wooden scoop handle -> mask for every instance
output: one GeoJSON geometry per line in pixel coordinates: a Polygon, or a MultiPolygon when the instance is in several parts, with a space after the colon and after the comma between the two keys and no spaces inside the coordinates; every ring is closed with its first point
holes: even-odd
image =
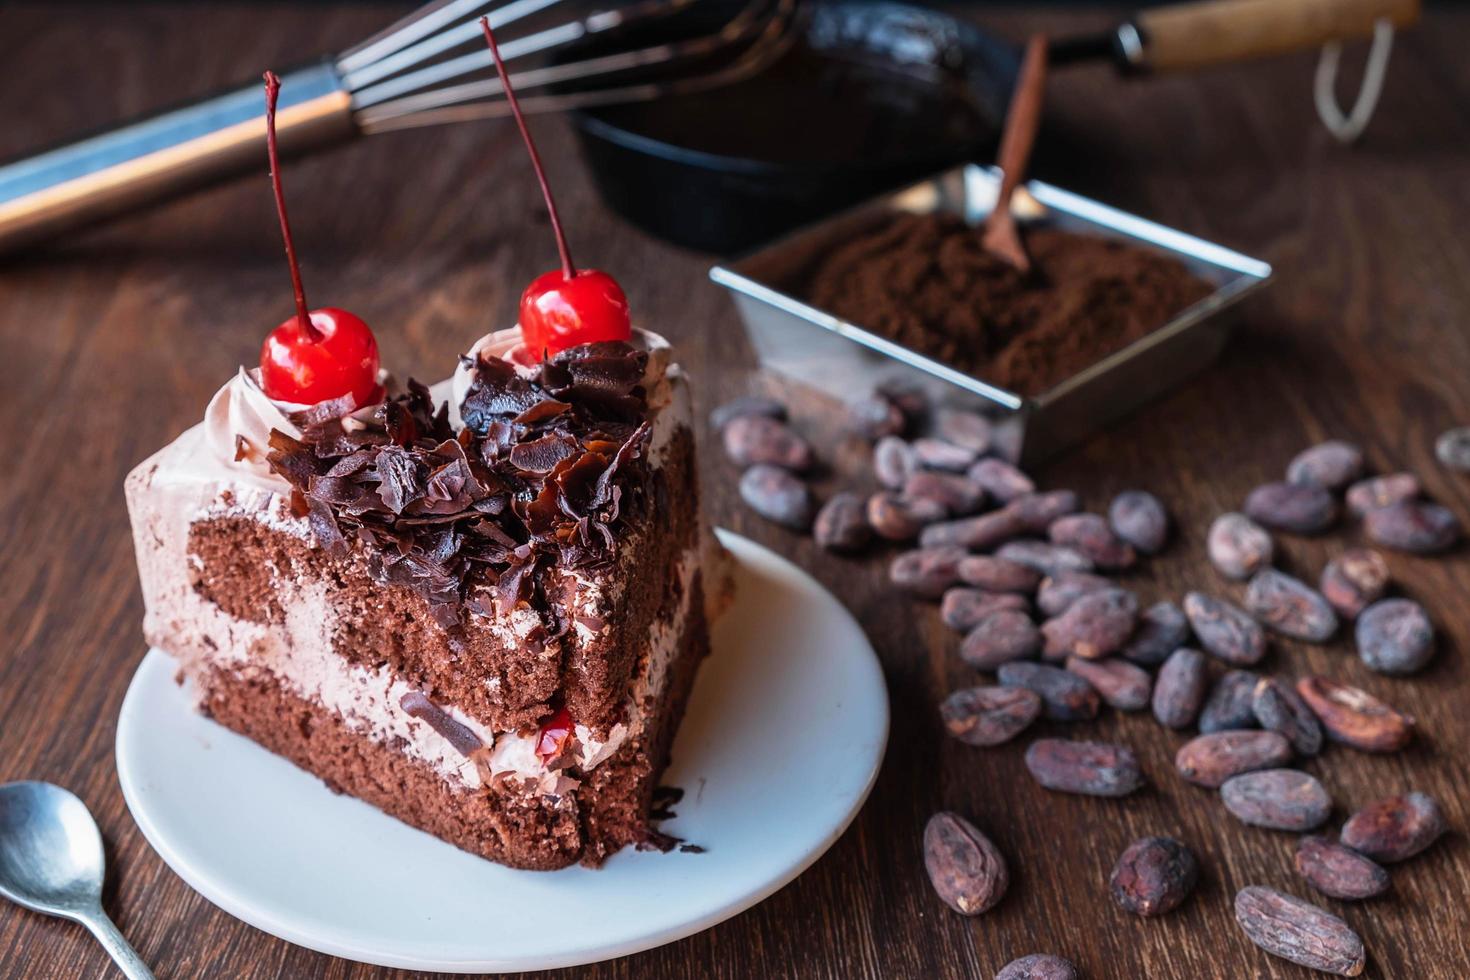
{"type": "Polygon", "coordinates": [[[1156,71],[1185,70],[1314,48],[1332,40],[1371,36],[1376,20],[1387,19],[1397,28],[1414,23],[1419,17],[1419,0],[1202,0],[1195,2],[1152,8],[1138,13],[1133,20],[1143,37],[1141,66],[1156,71]]]}

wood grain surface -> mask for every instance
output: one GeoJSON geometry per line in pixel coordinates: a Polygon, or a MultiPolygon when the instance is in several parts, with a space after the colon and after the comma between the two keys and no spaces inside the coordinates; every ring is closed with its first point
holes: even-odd
{"type": "MultiPolygon", "coordinates": [[[[1311,111],[1309,55],[1193,76],[1123,83],[1099,66],[1057,73],[1036,173],[1060,184],[1276,263],[1280,280],[1251,306],[1242,334],[1212,371],[1046,468],[1043,483],[1076,488],[1093,509],[1127,486],[1149,488],[1171,503],[1179,528],[1170,550],[1131,579],[1145,599],[1226,587],[1203,561],[1203,529],[1310,442],[1332,436],[1360,441],[1376,469],[1412,468],[1435,496],[1470,521],[1470,481],[1434,463],[1433,436],[1470,415],[1470,12],[1433,8],[1422,27],[1398,41],[1381,108],[1361,145],[1347,150],[1330,141],[1311,111]]],[[[43,778],[73,788],[96,813],[110,851],[109,912],[162,978],[353,978],[403,976],[297,949],[227,917],[185,886],[148,847],[125,810],[113,766],[114,719],[142,653],[141,605],[120,483],[128,469],[198,419],[208,398],[289,311],[288,285],[263,166],[258,177],[0,266],[0,779],[43,778]]],[[[871,799],[849,832],[804,876],[756,908],[696,937],[614,962],[546,977],[988,978],[1012,957],[1041,950],[1070,956],[1093,978],[1308,977],[1248,944],[1229,912],[1234,891],[1253,882],[1309,895],[1289,866],[1293,837],[1238,826],[1210,792],[1181,784],[1170,769],[1181,736],[1137,715],[1061,730],[1128,742],[1138,750],[1154,786],[1122,802],[1052,795],[1031,784],[1020,761],[1025,741],[991,751],[973,750],[942,735],[934,707],[947,690],[971,682],[935,612],[892,596],[879,558],[839,560],[745,512],[734,495],[735,475],[706,434],[701,451],[707,506],[717,522],[772,546],[814,572],[859,616],[884,661],[895,716],[888,758],[871,799]],[[918,854],[923,821],[941,807],[963,812],[994,837],[1013,865],[1012,893],[993,912],[972,921],[948,912],[930,891],[918,854]],[[1107,901],[1105,879],[1116,856],[1137,835],[1177,835],[1199,852],[1204,881],[1183,909],[1157,921],[1131,918],[1107,901]]],[[[356,310],[376,326],[386,364],[434,378],[481,332],[510,321],[521,286],[556,260],[533,179],[509,123],[386,135],[288,168],[288,190],[311,299],[356,310]]],[[[6,5],[0,12],[0,157],[349,44],[398,14],[395,5],[6,5]]],[[[1441,799],[1455,832],[1426,855],[1395,868],[1391,896],[1359,906],[1322,900],[1364,935],[1373,978],[1454,978],[1470,975],[1465,903],[1470,891],[1470,648],[1470,569],[1462,550],[1442,559],[1391,558],[1401,591],[1426,603],[1441,629],[1441,649],[1427,672],[1402,680],[1368,674],[1344,639],[1323,648],[1278,642],[1266,666],[1283,676],[1313,670],[1366,686],[1417,715],[1422,736],[1408,752],[1383,758],[1334,747],[1311,763],[1344,813],[1375,797],[1417,787],[1441,799]]],[[[807,432],[828,438],[837,416],[758,373],[729,300],[705,279],[710,258],[662,247],[611,216],[597,201],[563,122],[535,122],[578,256],[617,272],[642,322],[670,335],[696,381],[700,410],[751,389],[788,393],[807,432]]],[[[0,977],[106,977],[105,958],[80,928],[0,904],[0,977]]],[[[1006,36],[1105,24],[1105,11],[997,12],[974,13],[1006,36]]],[[[1311,577],[1356,531],[1284,542],[1284,565],[1311,577]]],[[[833,454],[838,469],[856,464],[850,444],[833,454]]]]}

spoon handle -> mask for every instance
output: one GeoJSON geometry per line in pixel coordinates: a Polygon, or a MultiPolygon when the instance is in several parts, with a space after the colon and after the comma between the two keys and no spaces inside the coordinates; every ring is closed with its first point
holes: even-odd
{"type": "Polygon", "coordinates": [[[101,944],[128,980],[155,980],[154,975],[106,914],[98,908],[81,917],[81,921],[101,944]]]}

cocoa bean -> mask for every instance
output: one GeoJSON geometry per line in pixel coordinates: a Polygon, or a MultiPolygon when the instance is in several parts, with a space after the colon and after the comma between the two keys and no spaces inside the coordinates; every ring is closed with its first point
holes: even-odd
{"type": "Polygon", "coordinates": [[[1184,844],[1173,838],[1159,836],[1142,838],[1130,844],[1117,861],[1109,880],[1109,891],[1115,903],[1125,911],[1145,917],[1162,915],[1178,907],[1194,889],[1198,878],[1198,867],[1194,855],[1184,844]]]}
{"type": "Polygon", "coordinates": [[[1070,548],[1032,539],[1018,539],[1003,544],[995,552],[996,556],[1033,569],[1047,575],[1052,575],[1062,571],[1092,571],[1092,563],[1086,556],[1070,548]]]}
{"type": "Polygon", "coordinates": [[[942,506],[947,516],[962,516],[971,514],[980,509],[985,500],[983,489],[963,476],[932,471],[920,471],[910,475],[903,485],[903,495],[909,499],[920,498],[929,499],[942,506]]]}
{"type": "Polygon", "coordinates": [[[1304,836],[1298,843],[1294,858],[1294,865],[1298,873],[1318,891],[1330,897],[1345,900],[1361,900],[1383,894],[1391,885],[1388,871],[1368,858],[1347,847],[1320,836],[1304,836]]]}
{"type": "Polygon", "coordinates": [[[1266,653],[1266,641],[1262,629],[1244,610],[1226,601],[1198,592],[1192,592],[1186,595],[1183,608],[1190,625],[1201,646],[1208,652],[1225,662],[1237,666],[1250,666],[1260,661],[1266,653]]]}
{"type": "Polygon", "coordinates": [[[767,417],[784,423],[788,416],[786,406],[775,399],[759,396],[744,396],[720,405],[711,412],[710,423],[712,429],[719,431],[736,418],[753,415],[767,417]]]}
{"type": "Polygon", "coordinates": [[[964,474],[976,460],[978,454],[940,439],[924,437],[913,441],[912,446],[915,458],[921,467],[964,474]]]}
{"type": "Polygon", "coordinates": [[[827,501],[817,513],[813,529],[814,539],[819,546],[830,551],[850,553],[860,551],[868,545],[872,538],[872,530],[866,519],[866,502],[858,494],[850,492],[839,492],[827,501]]]}
{"type": "Polygon", "coordinates": [[[1145,670],[1121,658],[1108,658],[1100,660],[1089,660],[1070,655],[1065,662],[1065,668],[1086,680],[1110,706],[1123,711],[1141,710],[1149,705],[1153,678],[1145,670]]]}
{"type": "Polygon", "coordinates": [[[1432,657],[1435,645],[1434,628],[1427,614],[1419,604],[1407,599],[1394,598],[1377,601],[1360,614],[1356,624],[1355,637],[1360,657],[1369,668],[1384,674],[1401,675],[1413,673],[1423,668],[1432,657]]]}
{"type": "Polygon", "coordinates": [[[1080,975],[1074,964],[1064,958],[1048,954],[1030,954],[1011,961],[996,974],[994,980],[1079,980],[1080,975]]]}
{"type": "Polygon", "coordinates": [[[1009,503],[1017,498],[1035,492],[1035,484],[1027,475],[1010,463],[998,458],[989,457],[978,460],[967,472],[969,478],[985,489],[988,495],[1003,504],[1009,503]]]}
{"type": "Polygon", "coordinates": [[[722,440],[727,456],[739,466],[766,464],[777,466],[799,473],[808,470],[814,462],[814,453],[809,443],[782,422],[764,415],[742,415],[730,420],[722,430],[722,440]]]}
{"type": "Polygon", "coordinates": [[[1364,461],[1361,449],[1355,445],[1341,440],[1331,440],[1316,445],[1298,454],[1290,463],[1287,470],[1287,481],[1293,484],[1314,486],[1331,490],[1340,490],[1357,480],[1362,474],[1364,461]]]}
{"type": "Polygon", "coordinates": [[[947,731],[958,740],[974,746],[988,747],[1007,743],[1032,724],[1042,713],[1042,701],[1036,693],[1024,688],[994,686],[962,689],[951,693],[940,706],[941,717],[947,731]]]}
{"type": "Polygon", "coordinates": [[[1269,528],[1303,534],[1316,534],[1327,530],[1337,519],[1337,507],[1330,490],[1317,486],[1281,482],[1262,485],[1249,494],[1242,509],[1248,517],[1269,528]]]}
{"type": "Polygon", "coordinates": [[[1311,676],[1297,679],[1296,692],[1316,715],[1329,738],[1365,751],[1376,752],[1392,752],[1404,748],[1412,738],[1415,720],[1363,690],[1322,677],[1311,676]]]}
{"type": "Polygon", "coordinates": [[[1045,788],[1068,793],[1107,797],[1126,796],[1143,786],[1145,781],[1136,757],[1128,748],[1114,744],[1047,738],[1035,741],[1026,749],[1025,762],[1033,778],[1045,788]]]}
{"type": "Polygon", "coordinates": [[[1346,500],[1349,511],[1360,518],[1373,510],[1420,497],[1421,486],[1417,478],[1412,473],[1401,472],[1366,479],[1353,484],[1347,491],[1346,500]]]}
{"type": "Polygon", "coordinates": [[[1289,742],[1280,733],[1264,731],[1237,731],[1216,732],[1198,736],[1181,746],[1175,757],[1175,766],[1182,778],[1194,784],[1210,788],[1218,788],[1231,778],[1249,772],[1280,767],[1291,760],[1292,752],[1289,742]]]}
{"type": "Polygon", "coordinates": [[[1268,627],[1285,636],[1313,643],[1324,643],[1336,632],[1338,625],[1336,613],[1324,597],[1300,580],[1271,568],[1264,568],[1253,576],[1247,588],[1245,603],[1247,610],[1268,627]]]}
{"type": "Polygon", "coordinates": [[[1386,562],[1378,552],[1368,548],[1355,548],[1344,552],[1329,562],[1323,570],[1319,584],[1322,595],[1340,615],[1350,620],[1356,618],[1367,606],[1383,597],[1388,588],[1390,573],[1386,562]]]}
{"type": "Polygon", "coordinates": [[[920,541],[923,546],[954,546],[977,550],[989,550],[1004,542],[1020,535],[1024,529],[1017,516],[1006,507],[986,514],[932,524],[922,531],[920,541]]]}
{"type": "Polygon", "coordinates": [[[1193,723],[1201,708],[1208,689],[1208,675],[1206,659],[1201,652],[1183,646],[1171,654],[1161,667],[1156,678],[1152,695],[1152,708],[1155,719],[1167,727],[1181,729],[1193,723]]]}
{"type": "Polygon", "coordinates": [[[1035,593],[1042,576],[1033,569],[997,557],[980,555],[970,557],[960,564],[960,578],[968,584],[994,592],[1035,593]]]}
{"type": "Polygon", "coordinates": [[[940,614],[943,622],[952,629],[967,633],[994,612],[1005,610],[1027,611],[1030,605],[1024,596],[1013,593],[994,593],[972,588],[954,587],[947,590],[942,597],[940,614]]]}
{"type": "Polygon", "coordinates": [[[1461,472],[1470,472],[1470,427],[1457,427],[1444,432],[1435,440],[1435,457],[1446,467],[1461,472]]]}
{"type": "Polygon", "coordinates": [[[1199,716],[1198,726],[1201,733],[1209,733],[1233,730],[1252,729],[1258,727],[1253,708],[1254,690],[1261,677],[1253,672],[1241,670],[1232,670],[1225,673],[1212,687],[1199,716]]]}
{"type": "Polygon", "coordinates": [[[881,485],[891,490],[901,490],[908,477],[919,467],[911,445],[897,436],[885,436],[878,440],[873,448],[872,463],[875,476],[881,485]]]}
{"type": "Polygon", "coordinates": [[[959,651],[961,658],[972,667],[982,670],[994,670],[1005,663],[1034,656],[1041,644],[1041,634],[1025,611],[1001,610],[989,615],[972,629],[962,641],[959,651]]]}
{"type": "Polygon", "coordinates": [[[874,533],[888,541],[912,541],[928,526],[945,518],[947,514],[943,506],[932,500],[924,498],[912,498],[882,490],[868,498],[865,508],[866,521],[874,533]]]}
{"type": "Polygon", "coordinates": [[[1014,511],[1024,530],[1034,534],[1044,534],[1052,522],[1078,510],[1079,502],[1076,492],[1069,490],[1057,490],[1040,493],[1025,494],[1007,503],[1007,509],[1014,511]]]}
{"type": "Polygon", "coordinates": [[[1268,528],[1304,534],[1314,534],[1326,530],[1336,519],[1336,507],[1330,491],[1316,486],[1279,482],[1259,486],[1249,494],[1242,509],[1247,517],[1268,528]]]}
{"type": "Polygon", "coordinates": [[[760,516],[798,531],[806,531],[811,527],[815,509],[813,497],[807,485],[789,471],[773,465],[755,464],[743,473],[739,482],[739,492],[742,500],[760,516]]]}
{"type": "Polygon", "coordinates": [[[1431,846],[1447,829],[1447,823],[1439,806],[1433,798],[1421,792],[1410,793],[1376,801],[1353,814],[1342,827],[1341,842],[1348,847],[1380,863],[1395,863],[1416,855],[1431,846]]]}
{"type": "Polygon", "coordinates": [[[886,437],[903,435],[907,428],[907,419],[897,405],[885,397],[874,394],[848,404],[848,425],[852,431],[869,440],[876,440],[886,437]]]}
{"type": "Polygon", "coordinates": [[[1157,497],[1145,491],[1131,490],[1118,494],[1110,505],[1108,518],[1112,528],[1119,538],[1131,545],[1140,553],[1152,555],[1161,551],[1167,539],[1169,527],[1168,513],[1157,497]]]}
{"type": "Polygon", "coordinates": [[[1055,660],[1074,655],[1089,659],[1098,659],[1121,648],[1134,631],[1138,614],[1137,601],[1132,593],[1122,589],[1109,588],[1081,596],[1061,615],[1047,621],[1041,629],[1045,639],[1044,655],[1055,660]]]}
{"type": "Polygon", "coordinates": [[[1321,750],[1322,734],[1320,722],[1307,704],[1295,690],[1275,678],[1263,678],[1258,681],[1253,695],[1252,708],[1258,722],[1263,729],[1280,733],[1287,739],[1298,754],[1305,756],[1314,756],[1321,750]]]}
{"type": "Polygon", "coordinates": [[[931,817],[925,827],[923,845],[925,867],[934,890],[945,904],[960,914],[971,916],[982,914],[1000,901],[1010,884],[1006,861],[993,842],[973,825],[955,813],[942,811],[931,817]]]}
{"type": "Polygon", "coordinates": [[[1217,517],[1210,527],[1207,538],[1207,553],[1212,564],[1226,577],[1238,580],[1246,579],[1271,563],[1274,555],[1274,544],[1270,533],[1254,521],[1242,514],[1231,512],[1217,517]]]}
{"type": "Polygon", "coordinates": [[[1022,660],[1002,664],[996,673],[1001,686],[1027,688],[1042,697],[1046,718],[1059,721],[1074,721],[1091,719],[1097,715],[1100,701],[1098,693],[1081,677],[1056,667],[1022,660]]]}
{"type": "Polygon", "coordinates": [[[1063,571],[1043,579],[1039,588],[1037,597],[1038,607],[1045,616],[1052,617],[1061,615],[1081,596],[1106,589],[1116,588],[1116,583],[1104,577],[1084,572],[1063,571]]]}
{"type": "Polygon", "coordinates": [[[1427,554],[1443,551],[1454,545],[1460,538],[1460,525],[1453,513],[1443,506],[1429,501],[1409,500],[1371,511],[1364,516],[1364,532],[1370,540],[1385,547],[1416,554],[1427,554]]]}
{"type": "Polygon", "coordinates": [[[958,580],[957,567],[966,554],[962,549],[950,548],[922,548],[902,553],[894,558],[889,569],[890,582],[903,591],[924,598],[940,599],[945,591],[958,580]]]}
{"type": "Polygon", "coordinates": [[[1292,831],[1307,831],[1322,825],[1330,814],[1331,800],[1319,781],[1314,777],[1298,770],[1278,768],[1247,772],[1227,779],[1220,788],[1222,800],[1229,811],[1244,823],[1265,828],[1292,831]]]}
{"type": "Polygon", "coordinates": [[[1189,625],[1183,611],[1171,601],[1160,601],[1143,612],[1135,632],[1122,649],[1122,654],[1133,662],[1147,666],[1160,664],[1175,650],[1186,643],[1189,638],[1189,625]]]}
{"type": "Polygon", "coordinates": [[[1346,977],[1361,975],[1365,965],[1366,954],[1361,938],[1341,919],[1310,903],[1263,886],[1248,886],[1237,893],[1235,900],[1235,917],[1249,939],[1267,953],[1311,969],[1346,977]]]}
{"type": "Polygon", "coordinates": [[[1099,569],[1114,571],[1127,569],[1137,562],[1137,554],[1133,547],[1116,535],[1106,520],[1101,515],[1082,513],[1064,516],[1053,522],[1047,530],[1051,543],[1068,547],[1084,555],[1099,569]]]}
{"type": "Polygon", "coordinates": [[[977,457],[990,451],[992,440],[992,422],[978,413],[949,409],[940,409],[935,416],[934,427],[936,435],[941,439],[966,450],[977,457]]]}

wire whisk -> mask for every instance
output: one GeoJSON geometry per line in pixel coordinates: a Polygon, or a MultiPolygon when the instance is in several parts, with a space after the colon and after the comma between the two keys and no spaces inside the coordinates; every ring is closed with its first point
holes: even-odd
{"type": "MultiPolygon", "coordinates": [[[[503,89],[480,37],[477,18],[488,15],[525,112],[545,112],[647,100],[704,90],[746,79],[776,61],[795,41],[798,0],[638,0],[620,6],[589,11],[578,0],[436,0],[346,51],[283,75],[277,127],[282,153],[296,157],[367,134],[499,116],[508,112],[503,89]]],[[[162,203],[190,191],[259,169],[265,129],[258,84],[253,84],[0,167],[0,252],[162,203]]]]}

